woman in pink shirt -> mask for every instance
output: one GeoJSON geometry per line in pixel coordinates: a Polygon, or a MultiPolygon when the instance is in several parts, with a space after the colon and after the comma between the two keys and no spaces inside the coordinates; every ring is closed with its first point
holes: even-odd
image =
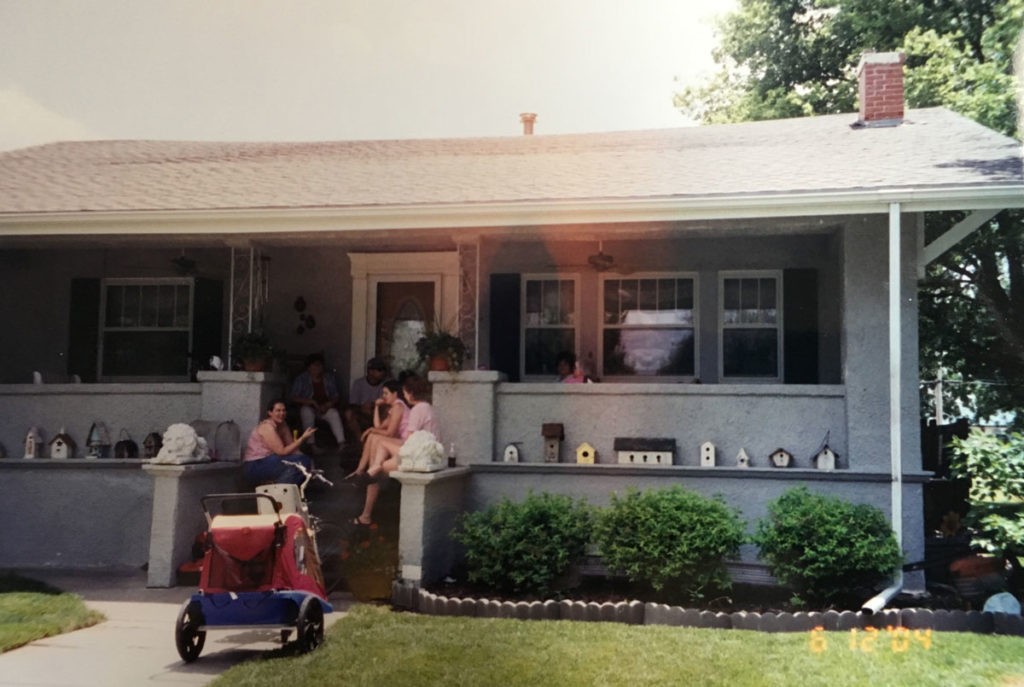
{"type": "Polygon", "coordinates": [[[314,433],[315,427],[308,427],[297,439],[293,438],[285,421],[286,407],[283,400],[276,399],[267,404],[267,417],[260,422],[250,435],[244,452],[243,473],[248,480],[256,484],[277,483],[289,483],[299,485],[304,481],[304,476],[293,466],[282,464],[285,460],[300,463],[309,470],[312,464],[310,458],[298,451],[302,443],[314,433]]]}
{"type": "Polygon", "coordinates": [[[407,429],[402,437],[382,437],[377,440],[370,466],[364,475],[357,478],[361,482],[368,482],[364,508],[361,514],[353,520],[353,524],[363,526],[372,525],[372,512],[379,493],[379,481],[385,478],[398,467],[397,453],[409,435],[422,429],[430,432],[440,442],[440,429],[430,402],[430,384],[426,379],[411,377],[404,383],[403,392],[409,408],[407,429]]]}

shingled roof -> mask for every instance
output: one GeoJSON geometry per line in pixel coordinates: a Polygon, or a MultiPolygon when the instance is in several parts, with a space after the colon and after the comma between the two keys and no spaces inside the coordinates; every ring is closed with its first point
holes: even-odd
{"type": "Polygon", "coordinates": [[[1020,144],[943,108],[909,110],[901,126],[857,129],[855,114],[672,129],[589,134],[422,140],[354,141],[311,143],[244,143],[133,141],[61,142],[0,153],[0,218],[36,213],[379,207],[458,204],[701,198],[722,201],[754,195],[800,196],[838,192],[890,192],[908,194],[925,190],[1018,187],[1024,192],[1020,144]]]}

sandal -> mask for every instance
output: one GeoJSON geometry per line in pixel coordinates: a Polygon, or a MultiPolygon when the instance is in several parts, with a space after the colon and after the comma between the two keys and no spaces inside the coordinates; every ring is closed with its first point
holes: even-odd
{"type": "Polygon", "coordinates": [[[350,524],[357,527],[369,527],[373,525],[372,521],[370,522],[364,522],[357,516],[351,519],[350,524]]]}

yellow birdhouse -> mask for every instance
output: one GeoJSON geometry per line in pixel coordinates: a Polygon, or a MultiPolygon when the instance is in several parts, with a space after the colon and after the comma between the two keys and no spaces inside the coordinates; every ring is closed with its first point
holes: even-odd
{"type": "Polygon", "coordinates": [[[587,442],[582,442],[576,449],[576,462],[579,464],[594,464],[596,461],[596,451],[592,445],[587,442]]]}

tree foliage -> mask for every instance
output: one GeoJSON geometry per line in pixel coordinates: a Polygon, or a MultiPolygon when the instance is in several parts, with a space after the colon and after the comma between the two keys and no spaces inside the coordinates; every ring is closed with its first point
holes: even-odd
{"type": "MultiPolygon", "coordinates": [[[[720,44],[714,55],[718,70],[709,80],[676,94],[676,104],[685,115],[708,124],[855,111],[857,95],[856,67],[864,51],[901,51],[907,55],[905,74],[906,104],[911,108],[943,106],[1004,134],[1021,138],[1012,61],[1024,24],[1024,0],[739,0],[738,9],[719,21],[720,44]]],[[[956,400],[983,416],[1002,410],[1024,410],[1024,212],[1006,209],[928,267],[926,279],[920,284],[921,377],[932,378],[942,369],[947,379],[992,381],[993,385],[947,384],[947,402],[956,400]]],[[[931,241],[963,217],[963,213],[932,213],[927,216],[926,241],[931,241]]],[[[1024,412],[1018,414],[1018,424],[1024,423],[1024,412]]]]}

